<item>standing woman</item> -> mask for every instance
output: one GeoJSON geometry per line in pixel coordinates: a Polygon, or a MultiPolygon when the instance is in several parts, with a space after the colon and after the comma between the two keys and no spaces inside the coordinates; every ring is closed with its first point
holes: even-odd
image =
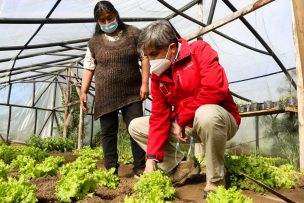
{"type": "MultiPolygon", "coordinates": [[[[118,161],[117,144],[118,122],[118,114],[120,110],[127,128],[132,119],[139,117],[143,115],[142,101],[148,97],[149,63],[146,58],[142,58],[141,62],[142,66],[142,71],[140,72],[139,60],[140,56],[137,50],[137,46],[140,30],[134,26],[125,24],[121,20],[118,12],[110,2],[106,1],[99,1],[94,8],[94,17],[96,21],[95,33],[89,41],[86,55],[84,61],[84,70],[81,91],[81,105],[84,111],[88,111],[87,102],[87,93],[94,74],[95,78],[95,88],[96,86],[94,113],[94,118],[100,120],[101,128],[101,137],[106,169],[116,168],[116,173],[119,166],[118,161]]],[[[138,177],[143,171],[145,167],[145,153],[131,137],[131,145],[134,162],[134,177],[138,177]]]]}

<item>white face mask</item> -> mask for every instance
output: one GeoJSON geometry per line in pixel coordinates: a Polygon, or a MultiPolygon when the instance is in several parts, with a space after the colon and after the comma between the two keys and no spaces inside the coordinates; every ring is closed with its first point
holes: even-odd
{"type": "Polygon", "coordinates": [[[150,73],[154,73],[155,75],[159,76],[168,69],[170,68],[172,62],[168,59],[167,58],[167,57],[170,47],[169,47],[165,58],[150,60],[150,73]]]}

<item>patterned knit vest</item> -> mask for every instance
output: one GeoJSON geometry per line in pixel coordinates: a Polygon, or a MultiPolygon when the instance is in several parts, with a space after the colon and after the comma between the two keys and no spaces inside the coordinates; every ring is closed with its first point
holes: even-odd
{"type": "Polygon", "coordinates": [[[123,31],[122,35],[118,41],[108,41],[103,34],[96,35],[91,38],[88,43],[88,46],[92,54],[96,61],[96,68],[94,73],[95,79],[95,94],[94,117],[96,119],[105,114],[112,112],[132,103],[140,100],[139,93],[141,82],[141,75],[138,62],[139,56],[137,49],[137,40],[140,33],[139,29],[131,25],[127,25],[123,31]]]}

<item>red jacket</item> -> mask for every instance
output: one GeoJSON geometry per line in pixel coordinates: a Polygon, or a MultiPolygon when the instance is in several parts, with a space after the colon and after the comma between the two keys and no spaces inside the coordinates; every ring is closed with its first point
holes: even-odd
{"type": "Polygon", "coordinates": [[[180,51],[178,56],[171,68],[172,72],[172,79],[165,74],[160,75],[159,77],[154,74],[151,75],[152,112],[149,122],[150,127],[149,131],[147,151],[147,158],[152,158],[161,161],[163,160],[165,144],[169,135],[171,122],[175,119],[180,127],[192,126],[195,112],[200,106],[207,104],[217,104],[223,106],[226,110],[232,114],[239,126],[240,123],[240,115],[231,95],[228,88],[228,83],[224,69],[219,63],[217,53],[205,42],[201,40],[189,44],[184,39],[180,39],[181,45],[180,51]]]}

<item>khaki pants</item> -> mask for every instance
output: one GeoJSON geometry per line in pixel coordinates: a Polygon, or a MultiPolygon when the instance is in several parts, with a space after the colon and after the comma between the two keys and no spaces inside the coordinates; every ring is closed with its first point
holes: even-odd
{"type": "MultiPolygon", "coordinates": [[[[224,157],[226,141],[232,138],[235,134],[238,128],[237,124],[233,116],[221,106],[217,105],[204,105],[196,110],[193,124],[193,128],[186,127],[186,135],[193,137],[195,142],[203,143],[206,155],[206,170],[207,182],[215,182],[224,179],[224,157]]],[[[158,166],[167,173],[176,167],[179,162],[183,159],[183,155],[175,150],[176,143],[176,139],[173,133],[173,126],[171,124],[170,135],[166,144],[164,158],[163,162],[159,163],[158,166]]],[[[142,117],[132,120],[129,126],[129,133],[138,144],[146,151],[147,147],[148,134],[149,130],[149,116],[142,117]]]]}

